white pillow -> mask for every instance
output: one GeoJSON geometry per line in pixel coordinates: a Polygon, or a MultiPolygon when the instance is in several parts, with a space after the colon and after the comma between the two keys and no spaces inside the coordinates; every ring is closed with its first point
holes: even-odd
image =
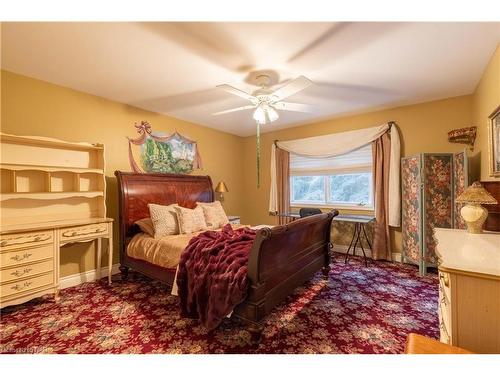
{"type": "Polygon", "coordinates": [[[208,229],[207,226],[202,207],[198,206],[194,209],[190,209],[178,206],[174,207],[176,212],[179,225],[179,230],[181,234],[188,234],[199,231],[208,229]]]}
{"type": "Polygon", "coordinates": [[[210,203],[202,202],[197,202],[197,206],[201,206],[203,210],[205,219],[207,226],[211,229],[217,229],[229,223],[229,220],[220,202],[221,201],[215,201],[210,203]]]}
{"type": "Polygon", "coordinates": [[[157,239],[167,235],[172,235],[179,234],[179,226],[175,209],[177,206],[177,204],[172,204],[167,206],[155,204],[148,204],[151,219],[153,223],[154,229],[154,238],[157,239]]]}

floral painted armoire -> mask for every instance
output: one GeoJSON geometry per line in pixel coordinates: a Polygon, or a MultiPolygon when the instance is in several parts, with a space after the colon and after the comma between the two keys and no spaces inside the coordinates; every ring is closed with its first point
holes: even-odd
{"type": "Polygon", "coordinates": [[[468,185],[468,164],[466,151],[454,154],[448,153],[424,153],[402,158],[401,165],[402,189],[402,248],[403,262],[417,264],[421,275],[425,275],[428,267],[437,266],[437,259],[435,251],[436,244],[433,234],[433,228],[456,228],[465,229],[465,224],[460,215],[461,205],[455,204],[455,200],[468,185]]]}

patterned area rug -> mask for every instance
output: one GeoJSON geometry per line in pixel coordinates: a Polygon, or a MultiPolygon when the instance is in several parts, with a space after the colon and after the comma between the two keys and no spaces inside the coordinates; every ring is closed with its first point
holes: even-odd
{"type": "Polygon", "coordinates": [[[213,332],[208,333],[193,320],[179,318],[177,297],[169,295],[161,284],[133,273],[128,282],[121,281],[119,275],[115,276],[113,284],[109,287],[104,281],[87,283],[63,290],[60,302],[56,304],[47,296],[19,306],[5,308],[1,311],[0,334],[0,352],[9,353],[402,353],[407,334],[415,332],[434,338],[439,336],[437,309],[438,283],[436,274],[420,277],[415,267],[384,262],[375,262],[367,267],[358,259],[351,258],[349,265],[344,265],[343,257],[337,256],[328,281],[323,280],[320,273],[276,308],[268,319],[261,344],[257,348],[250,346],[248,333],[237,323],[227,320],[213,332]]]}

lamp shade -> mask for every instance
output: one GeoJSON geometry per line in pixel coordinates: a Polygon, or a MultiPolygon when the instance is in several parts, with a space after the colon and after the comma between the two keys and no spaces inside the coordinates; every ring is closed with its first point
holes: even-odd
{"type": "Polygon", "coordinates": [[[222,181],[218,183],[215,189],[215,192],[222,193],[228,192],[229,191],[226,185],[226,184],[222,181]]]}
{"type": "Polygon", "coordinates": [[[477,181],[470,186],[465,189],[459,196],[456,200],[456,203],[461,203],[484,204],[498,204],[497,200],[477,181]]]}

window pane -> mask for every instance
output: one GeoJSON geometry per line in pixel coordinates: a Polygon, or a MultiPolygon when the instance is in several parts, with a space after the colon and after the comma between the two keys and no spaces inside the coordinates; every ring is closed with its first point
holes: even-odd
{"type": "Polygon", "coordinates": [[[324,176],[292,176],[292,201],[307,202],[325,202],[325,195],[324,176]]]}
{"type": "Polygon", "coordinates": [[[372,175],[371,173],[356,173],[354,174],[338,174],[329,176],[330,181],[330,202],[336,202],[360,204],[368,205],[371,204],[371,196],[370,192],[372,175]]]}

